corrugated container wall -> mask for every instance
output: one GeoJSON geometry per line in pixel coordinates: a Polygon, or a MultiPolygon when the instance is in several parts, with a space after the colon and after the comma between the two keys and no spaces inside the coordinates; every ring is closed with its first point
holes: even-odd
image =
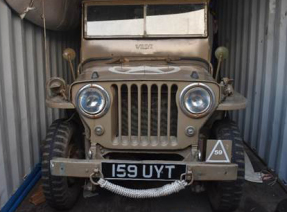
{"type": "MultiPolygon", "coordinates": [[[[287,181],[287,110],[287,44],[286,40],[287,34],[287,0],[219,0],[219,18],[220,44],[228,47],[231,55],[224,65],[223,71],[224,75],[234,79],[235,88],[247,97],[249,101],[247,110],[233,113],[231,117],[237,121],[246,141],[251,145],[268,164],[278,172],[281,178],[287,181]]],[[[62,115],[59,111],[46,108],[45,103],[45,60],[42,29],[19,19],[6,5],[3,0],[0,0],[0,205],[2,206],[23,181],[24,178],[40,160],[39,154],[41,142],[45,137],[46,130],[52,121],[62,115]]],[[[50,76],[58,76],[70,79],[67,62],[62,59],[62,52],[64,48],[71,47],[78,50],[78,43],[77,36],[70,36],[72,34],[49,32],[48,37],[50,76]]]]}
{"type": "MultiPolygon", "coordinates": [[[[0,202],[1,208],[13,193],[21,184],[26,175],[30,173],[33,168],[40,160],[40,151],[41,141],[44,140],[47,128],[53,120],[63,115],[60,111],[48,109],[45,105],[45,63],[43,29],[36,26],[25,21],[21,21],[20,18],[9,9],[3,0],[0,0],[0,202]]],[[[78,49],[78,43],[77,36],[72,33],[64,33],[48,32],[47,36],[48,40],[49,64],[51,76],[57,76],[71,80],[67,62],[62,59],[62,52],[64,48],[69,47],[78,49]]]]}
{"type": "Polygon", "coordinates": [[[234,79],[235,89],[239,91],[248,98],[248,108],[244,111],[232,113],[232,118],[238,121],[241,130],[244,136],[245,141],[249,143],[267,163],[272,168],[279,174],[280,178],[287,182],[287,111],[287,44],[286,40],[287,36],[287,0],[219,0],[218,11],[219,19],[220,45],[227,46],[230,51],[230,57],[225,63],[223,70],[223,75],[234,79]]]}

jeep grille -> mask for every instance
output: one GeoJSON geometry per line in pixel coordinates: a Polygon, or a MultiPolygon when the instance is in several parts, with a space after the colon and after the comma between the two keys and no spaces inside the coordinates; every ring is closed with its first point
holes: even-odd
{"type": "Polygon", "coordinates": [[[178,88],[177,85],[157,84],[144,84],[140,83],[131,85],[125,84],[120,84],[114,85],[117,94],[116,97],[116,102],[118,110],[118,128],[115,142],[120,145],[147,146],[151,145],[154,146],[164,146],[168,145],[177,146],[177,133],[178,111],[176,100],[176,96],[178,88]]]}

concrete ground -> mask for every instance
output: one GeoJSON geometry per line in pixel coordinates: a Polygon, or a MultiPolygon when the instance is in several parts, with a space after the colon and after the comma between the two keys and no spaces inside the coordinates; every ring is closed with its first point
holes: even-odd
{"type": "MultiPolygon", "coordinates": [[[[72,212],[93,212],[97,211],[102,212],[195,212],[210,212],[212,211],[206,191],[200,194],[192,193],[190,189],[187,189],[179,193],[164,198],[145,200],[137,200],[121,197],[104,190],[100,190],[99,195],[86,199],[85,200],[82,196],[71,211],[72,212]]],[[[274,212],[277,205],[280,201],[287,198],[286,192],[278,183],[271,185],[273,181],[268,181],[261,184],[246,182],[244,188],[244,193],[240,207],[236,212],[274,212]]],[[[54,211],[45,202],[39,206],[35,206],[28,202],[29,195],[16,212],[50,212],[54,211]]],[[[267,168],[247,149],[248,154],[254,167],[255,171],[260,171],[267,168]]]]}

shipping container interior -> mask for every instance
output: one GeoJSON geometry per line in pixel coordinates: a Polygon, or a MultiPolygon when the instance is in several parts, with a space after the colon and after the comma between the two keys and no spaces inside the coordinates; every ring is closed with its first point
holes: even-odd
{"type": "MultiPolygon", "coordinates": [[[[229,58],[225,61],[220,75],[234,79],[235,90],[241,92],[248,100],[247,110],[232,113],[231,116],[238,124],[246,143],[250,145],[265,162],[271,168],[275,170],[281,180],[287,182],[287,88],[286,84],[287,78],[287,36],[287,0],[220,0],[212,2],[213,14],[215,18],[214,30],[218,29],[218,42],[214,45],[225,46],[229,49],[229,58]]],[[[0,204],[1,208],[19,187],[27,176],[40,161],[41,144],[45,138],[47,127],[56,119],[65,115],[63,111],[48,109],[45,104],[46,60],[43,36],[43,29],[22,19],[8,7],[4,0],[0,0],[0,204]]],[[[68,47],[75,49],[79,57],[80,41],[80,30],[75,30],[71,32],[58,32],[48,31],[47,35],[48,75],[62,77],[70,82],[71,78],[67,61],[62,58],[62,51],[68,47]]],[[[74,63],[75,69],[79,61],[78,57],[74,63]]]]}

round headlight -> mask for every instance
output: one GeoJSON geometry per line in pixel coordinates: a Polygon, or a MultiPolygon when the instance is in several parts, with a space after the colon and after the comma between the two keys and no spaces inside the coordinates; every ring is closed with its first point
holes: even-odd
{"type": "Polygon", "coordinates": [[[80,110],[80,111],[84,112],[85,115],[92,117],[98,117],[105,114],[105,113],[109,108],[110,102],[108,93],[100,86],[92,84],[93,85],[88,85],[83,87],[79,92],[77,96],[78,106],[80,110]]]}
{"type": "Polygon", "coordinates": [[[181,94],[180,98],[181,106],[183,110],[186,114],[191,116],[197,118],[204,116],[208,114],[212,108],[214,104],[214,94],[212,90],[207,86],[203,84],[199,84],[197,83],[189,86],[184,89],[181,94]]]}

